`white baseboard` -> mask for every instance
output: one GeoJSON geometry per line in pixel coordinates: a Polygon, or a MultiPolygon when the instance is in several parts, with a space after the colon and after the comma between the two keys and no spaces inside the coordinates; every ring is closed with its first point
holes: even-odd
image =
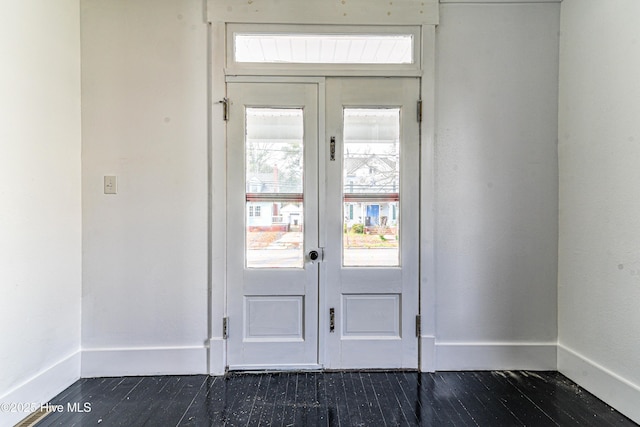
{"type": "Polygon", "coordinates": [[[471,370],[531,370],[544,371],[548,370],[555,371],[557,367],[557,343],[528,343],[524,342],[504,343],[489,343],[485,342],[469,343],[458,343],[436,342],[436,370],[441,371],[450,370],[454,371],[471,370]]]}
{"type": "Polygon", "coordinates": [[[582,387],[637,423],[640,423],[640,385],[632,383],[604,367],[592,361],[578,353],[564,346],[558,344],[558,371],[572,380],[582,387]]]}
{"type": "Polygon", "coordinates": [[[112,349],[106,348],[82,350],[81,376],[85,378],[115,376],[177,375],[208,374],[207,363],[207,349],[204,345],[200,347],[141,348],[122,348],[112,349]]]}
{"type": "Polygon", "coordinates": [[[419,366],[421,372],[435,372],[436,368],[436,355],[435,336],[420,336],[420,361],[419,366]]]}
{"type": "Polygon", "coordinates": [[[225,374],[226,366],[226,340],[220,337],[219,337],[209,339],[209,374],[219,376],[225,374]]]}
{"type": "MultiPolygon", "coordinates": [[[[46,403],[80,378],[80,367],[81,359],[80,352],[78,351],[37,374],[6,394],[0,397],[0,403],[38,405],[46,403]]],[[[29,413],[21,412],[2,411],[0,414],[0,426],[11,426],[17,423],[29,415],[29,413]]]]}

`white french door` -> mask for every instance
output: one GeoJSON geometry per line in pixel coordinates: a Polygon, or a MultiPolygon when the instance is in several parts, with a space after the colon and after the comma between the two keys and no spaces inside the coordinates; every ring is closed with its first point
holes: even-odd
{"type": "Polygon", "coordinates": [[[227,355],[229,369],[378,368],[418,368],[418,342],[415,331],[415,318],[418,313],[418,276],[419,124],[417,120],[418,78],[327,78],[325,83],[227,83],[227,92],[230,102],[228,129],[227,311],[229,320],[227,355]]]}
{"type": "Polygon", "coordinates": [[[228,364],[230,369],[256,369],[281,367],[300,368],[318,366],[318,264],[309,260],[306,252],[318,245],[318,181],[317,176],[318,122],[318,86],[314,84],[268,83],[229,83],[227,89],[230,102],[227,132],[228,207],[227,241],[227,262],[228,364]]]}
{"type": "Polygon", "coordinates": [[[415,329],[418,304],[419,131],[417,116],[419,79],[357,78],[327,79],[326,113],[327,137],[336,141],[335,160],[326,162],[326,233],[327,238],[325,262],[323,268],[327,310],[333,309],[334,329],[327,334],[325,367],[331,368],[418,368],[418,342],[415,329]]]}

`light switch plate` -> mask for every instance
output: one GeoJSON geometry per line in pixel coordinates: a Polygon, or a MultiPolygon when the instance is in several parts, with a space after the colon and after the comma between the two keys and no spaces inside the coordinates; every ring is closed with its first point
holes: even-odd
{"type": "Polygon", "coordinates": [[[117,181],[116,176],[104,176],[104,194],[117,194],[117,181]]]}

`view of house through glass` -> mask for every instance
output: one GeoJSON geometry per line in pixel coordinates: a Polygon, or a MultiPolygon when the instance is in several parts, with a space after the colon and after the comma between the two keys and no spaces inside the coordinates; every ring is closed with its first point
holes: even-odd
{"type": "Polygon", "coordinates": [[[304,258],[303,228],[304,224],[303,205],[303,110],[299,108],[246,108],[245,160],[246,208],[246,266],[250,268],[302,268],[304,258]]]}
{"type": "Polygon", "coordinates": [[[343,203],[343,266],[399,266],[400,217],[399,206],[400,166],[399,148],[400,140],[400,108],[345,108],[344,114],[343,203]]]}

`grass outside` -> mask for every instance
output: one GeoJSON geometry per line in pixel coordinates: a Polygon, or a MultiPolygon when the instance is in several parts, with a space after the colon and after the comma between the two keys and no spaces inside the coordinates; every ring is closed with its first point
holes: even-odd
{"type": "Polygon", "coordinates": [[[267,247],[271,244],[279,239],[286,233],[282,231],[263,231],[259,232],[247,232],[247,247],[250,249],[259,249],[267,247]]]}
{"type": "Polygon", "coordinates": [[[398,248],[398,241],[394,235],[388,236],[383,236],[374,234],[344,233],[344,247],[349,248],[398,248]]]}
{"type": "MultiPolygon", "coordinates": [[[[344,246],[347,248],[398,248],[398,241],[393,235],[385,236],[374,234],[344,233],[344,246]]],[[[278,240],[283,237],[286,233],[281,231],[264,231],[260,232],[247,232],[247,247],[250,249],[262,249],[267,247],[278,240]]]]}

